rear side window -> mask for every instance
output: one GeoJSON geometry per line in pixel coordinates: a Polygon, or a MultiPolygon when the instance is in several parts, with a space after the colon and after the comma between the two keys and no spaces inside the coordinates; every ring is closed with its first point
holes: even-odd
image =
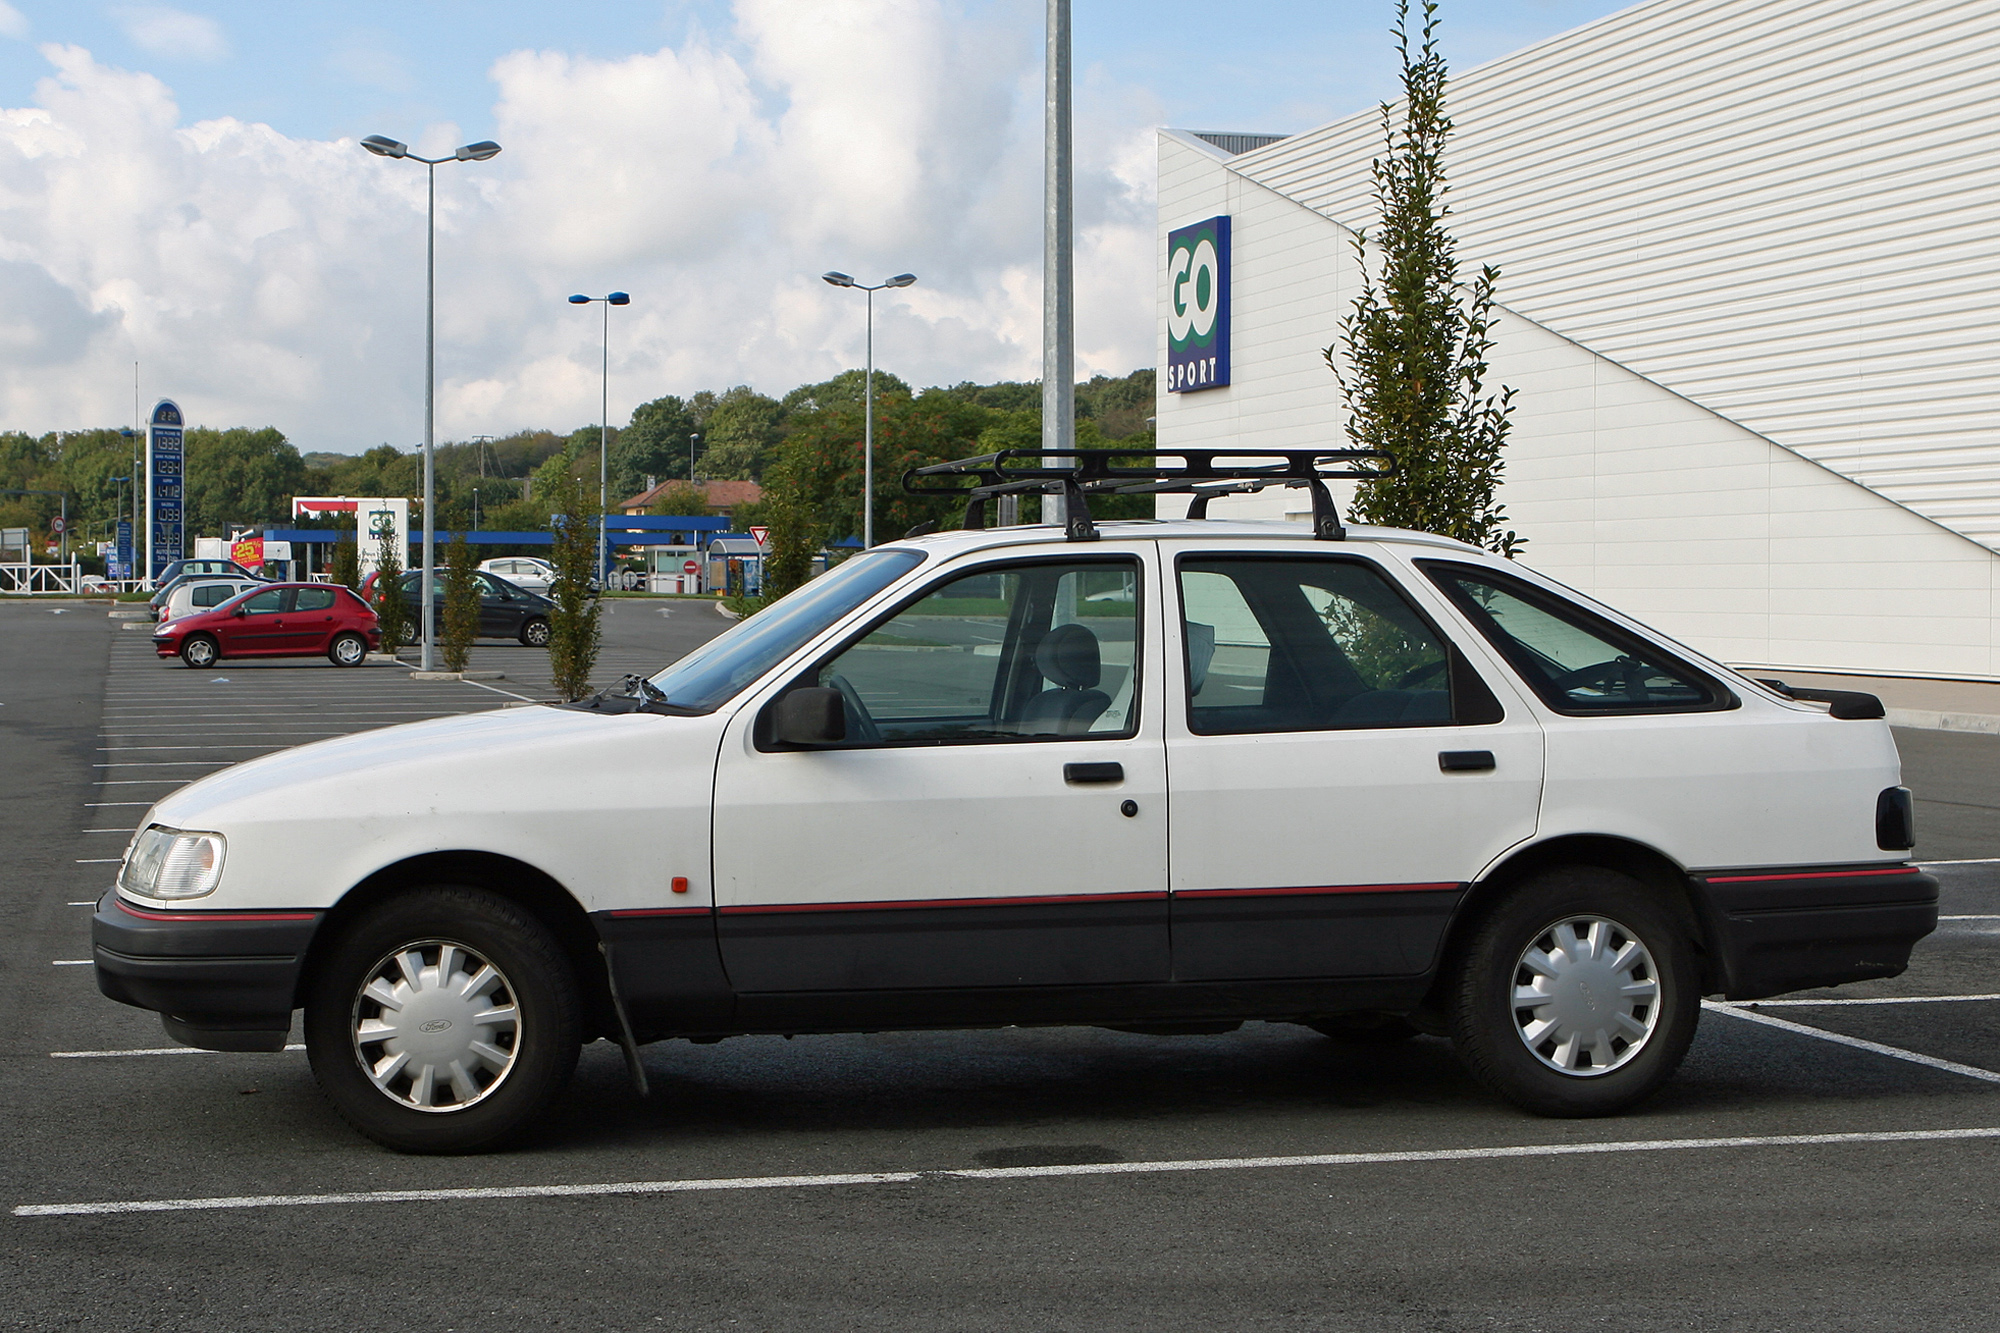
{"type": "Polygon", "coordinates": [[[1190,730],[1200,735],[1458,724],[1498,721],[1498,704],[1447,641],[1376,568],[1354,559],[1184,557],[1178,565],[1185,645],[1190,730]]]}
{"type": "Polygon", "coordinates": [[[335,601],[335,594],[331,588],[298,589],[295,610],[299,612],[315,611],[331,609],[335,601]]]}
{"type": "Polygon", "coordinates": [[[238,585],[218,584],[193,588],[191,592],[191,602],[194,607],[213,608],[235,596],[242,590],[238,585]]]}
{"type": "Polygon", "coordinates": [[[1579,716],[1715,710],[1737,706],[1731,692],[1670,654],[1575,603],[1516,578],[1481,567],[1426,561],[1418,563],[1548,706],[1560,713],[1579,716]]]}

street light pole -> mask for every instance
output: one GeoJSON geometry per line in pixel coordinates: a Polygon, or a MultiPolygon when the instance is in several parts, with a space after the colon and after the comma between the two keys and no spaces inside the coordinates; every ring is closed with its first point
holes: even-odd
{"type": "Polygon", "coordinates": [[[872,430],[873,416],[872,371],[872,298],[874,292],[882,289],[907,287],[917,280],[914,274],[902,273],[875,285],[860,284],[849,275],[836,271],[829,271],[821,276],[831,285],[862,290],[867,293],[866,367],[865,376],[863,546],[869,550],[873,545],[874,502],[872,430]]]}
{"type": "Polygon", "coordinates": [[[608,316],[610,307],[628,305],[630,296],[623,291],[615,291],[599,299],[580,294],[569,297],[570,304],[586,304],[600,301],[603,305],[600,431],[600,530],[598,544],[598,584],[600,589],[607,587],[608,439],[608,316]]]}
{"type": "Polygon", "coordinates": [[[498,144],[488,140],[459,147],[451,156],[432,160],[410,153],[406,144],[377,135],[362,139],[361,146],[376,156],[414,160],[427,166],[426,370],[423,469],[424,476],[421,599],[421,639],[420,670],[432,671],[435,640],[435,620],[433,602],[435,578],[434,391],[435,354],[434,323],[435,253],[435,165],[452,161],[485,161],[502,151],[498,144]]]}
{"type": "MultiPolygon", "coordinates": [[[[1042,443],[1044,450],[1059,451],[1059,457],[1048,461],[1061,465],[1074,445],[1073,248],[1073,203],[1071,117],[1071,0],[1047,0],[1045,96],[1044,313],[1042,408],[1042,443]]],[[[1067,521],[1065,493],[1055,490],[1042,499],[1042,522],[1061,525],[1067,521]]]]}
{"type": "Polygon", "coordinates": [[[691,433],[689,437],[690,443],[690,458],[688,482],[691,487],[696,484],[695,472],[696,446],[701,437],[700,433],[691,433]]]}

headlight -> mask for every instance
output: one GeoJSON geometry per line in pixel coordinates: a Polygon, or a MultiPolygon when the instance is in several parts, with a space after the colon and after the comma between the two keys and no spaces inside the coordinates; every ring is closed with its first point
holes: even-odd
{"type": "Polygon", "coordinates": [[[128,851],[119,879],[119,889],[134,896],[161,900],[195,898],[213,892],[220,880],[226,844],[221,834],[183,831],[152,825],[140,833],[128,851]]]}

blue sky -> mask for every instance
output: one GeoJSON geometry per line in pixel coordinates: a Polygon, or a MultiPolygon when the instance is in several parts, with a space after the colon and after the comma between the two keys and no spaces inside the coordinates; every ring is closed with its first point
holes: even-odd
{"type": "MultiPolygon", "coordinates": [[[[921,284],[877,309],[881,359],[919,383],[1037,374],[1040,19],[1039,0],[599,0],[563,6],[505,0],[124,3],[0,0],[0,428],[56,429],[110,418],[135,358],[209,423],[277,424],[307,447],[354,449],[409,436],[420,320],[421,172],[356,152],[358,137],[379,132],[435,148],[491,136],[508,148],[495,162],[440,171],[441,430],[450,435],[594,419],[596,340],[554,302],[567,290],[626,287],[636,298],[613,349],[613,420],[657,394],[746,382],[777,392],[859,361],[859,320],[812,281],[821,268],[918,270],[921,284]]],[[[1291,132],[1366,108],[1395,91],[1388,5],[1377,0],[1076,0],[1080,273],[1078,346],[1083,368],[1122,373],[1151,359],[1153,313],[1150,158],[1153,126],[1291,132]]],[[[1445,51],[1460,70],[1627,7],[1609,0],[1445,0],[1445,51]]]]}

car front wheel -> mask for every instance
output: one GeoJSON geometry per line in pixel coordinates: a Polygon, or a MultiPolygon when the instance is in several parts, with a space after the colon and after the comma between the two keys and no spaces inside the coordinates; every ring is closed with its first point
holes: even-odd
{"type": "Polygon", "coordinates": [[[1570,867],[1543,874],[1518,886],[1492,906],[1459,955],[1450,990],[1452,1042],[1464,1063],[1482,1083],[1516,1105],[1546,1116],[1579,1117],[1612,1114],[1651,1094],[1675,1071],[1689,1048],[1699,1017],[1699,982],[1687,929],[1637,881],[1623,874],[1591,867],[1570,867]]]}
{"type": "Polygon", "coordinates": [[[523,624],[519,634],[520,640],[524,645],[535,648],[546,647],[550,640],[550,625],[546,618],[536,617],[530,619],[523,624]]]}
{"type": "Polygon", "coordinates": [[[331,661],[337,666],[358,666],[364,661],[367,650],[366,644],[359,634],[343,633],[334,638],[329,646],[328,655],[331,661]]]}
{"type": "Polygon", "coordinates": [[[336,940],[309,978],[304,1032],[312,1070],[324,1093],[344,1119],[369,1138],[396,1150],[415,1153],[472,1153],[498,1146],[537,1121],[561,1093],[576,1066],[581,1043],[581,1003],[573,970],[556,940],[535,918],[505,898],[470,887],[436,886],[398,896],[370,909],[336,940]]]}
{"type": "Polygon", "coordinates": [[[215,640],[205,635],[195,635],[189,637],[182,645],[180,655],[187,667],[194,669],[205,669],[213,666],[220,656],[215,640]]]}

